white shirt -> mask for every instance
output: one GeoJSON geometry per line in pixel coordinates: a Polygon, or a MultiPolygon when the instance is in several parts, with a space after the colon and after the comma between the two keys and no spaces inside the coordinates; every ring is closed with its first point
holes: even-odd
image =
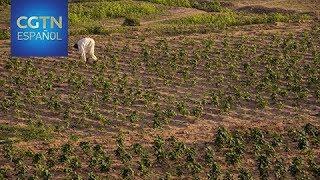
{"type": "Polygon", "coordinates": [[[77,42],[78,46],[79,53],[81,54],[81,59],[85,61],[86,61],[86,53],[90,53],[88,54],[93,58],[91,59],[97,60],[97,58],[94,54],[95,41],[91,38],[84,38],[82,39],[81,39],[77,42]]]}

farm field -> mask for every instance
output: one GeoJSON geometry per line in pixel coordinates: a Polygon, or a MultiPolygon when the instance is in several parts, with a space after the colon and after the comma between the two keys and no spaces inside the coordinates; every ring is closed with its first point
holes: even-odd
{"type": "Polygon", "coordinates": [[[254,0],[250,1],[242,0],[209,1],[203,0],[82,0],[69,2],[69,58],[11,58],[10,53],[9,15],[11,10],[8,1],[0,0],[1,13],[0,28],[0,179],[196,179],[320,179],[320,41],[319,4],[317,0],[254,0]],[[96,54],[98,61],[81,62],[79,54],[71,47],[81,37],[90,37],[96,40],[96,54]]]}

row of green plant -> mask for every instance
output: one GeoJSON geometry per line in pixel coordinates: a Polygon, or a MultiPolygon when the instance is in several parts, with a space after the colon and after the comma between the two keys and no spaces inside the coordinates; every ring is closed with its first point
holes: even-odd
{"type": "MultiPolygon", "coordinates": [[[[243,107],[247,107],[253,110],[257,108],[261,109],[276,108],[281,112],[285,106],[300,108],[311,111],[313,106],[320,102],[319,75],[320,57],[315,39],[320,35],[316,27],[313,31],[303,33],[296,36],[281,37],[273,36],[259,44],[263,40],[230,37],[218,42],[209,39],[199,42],[190,40],[182,43],[180,47],[175,47],[165,40],[161,40],[151,45],[142,43],[138,53],[132,53],[129,44],[121,48],[107,45],[103,51],[110,56],[102,57],[106,59],[90,65],[77,61],[68,61],[42,62],[46,64],[33,60],[7,59],[3,66],[3,74],[0,78],[0,91],[3,95],[0,99],[0,108],[3,116],[13,116],[19,119],[32,118],[37,115],[47,116],[48,111],[51,112],[50,116],[67,123],[75,127],[85,127],[91,123],[98,122],[102,127],[107,127],[109,122],[116,121],[122,121],[126,123],[144,123],[143,120],[147,120],[149,126],[160,128],[179,118],[186,120],[200,120],[209,113],[222,114],[231,112],[243,107]],[[169,92],[164,90],[174,87],[186,89],[182,92],[169,92]],[[197,50],[190,49],[189,46],[200,46],[197,50]],[[30,113],[30,109],[36,109],[36,112],[30,113]],[[46,66],[55,67],[49,70],[46,66]]],[[[311,115],[317,117],[316,113],[311,115]]]]}
{"type": "Polygon", "coordinates": [[[45,150],[35,151],[28,149],[21,149],[9,142],[3,145],[1,153],[0,178],[54,179],[58,177],[77,179],[87,178],[89,179],[112,178],[119,176],[125,179],[131,179],[136,177],[168,179],[177,178],[214,179],[259,179],[313,178],[318,179],[320,175],[319,159],[316,155],[320,144],[320,133],[317,127],[307,123],[303,128],[289,130],[285,132],[279,132],[267,131],[256,128],[246,130],[240,129],[229,131],[223,127],[219,127],[212,141],[193,144],[187,144],[174,137],[166,139],[157,135],[150,145],[146,144],[134,143],[128,146],[124,143],[127,137],[124,133],[119,133],[115,140],[116,144],[115,148],[96,143],[85,141],[76,142],[72,141],[58,146],[48,146],[45,150]],[[246,166],[250,159],[255,163],[253,167],[246,166]],[[287,158],[285,157],[293,152],[293,157],[287,158]]]}

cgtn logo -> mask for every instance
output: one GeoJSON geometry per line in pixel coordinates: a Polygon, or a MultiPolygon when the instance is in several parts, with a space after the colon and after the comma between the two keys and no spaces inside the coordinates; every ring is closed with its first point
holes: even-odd
{"type": "Polygon", "coordinates": [[[11,52],[12,56],[21,57],[27,57],[34,56],[38,57],[55,56],[68,56],[68,0],[56,0],[52,1],[34,0],[11,0],[11,52]]]}
{"type": "Polygon", "coordinates": [[[53,29],[56,27],[55,26],[60,29],[62,29],[63,25],[62,20],[62,16],[59,16],[58,20],[54,17],[46,16],[42,16],[36,17],[38,16],[33,16],[29,18],[25,16],[22,16],[17,19],[17,26],[21,29],[28,29],[26,28],[37,29],[42,28],[43,30],[42,32],[26,31],[22,31],[18,32],[18,40],[62,40],[61,36],[60,38],[59,36],[59,32],[55,31],[48,31],[47,28],[53,29]],[[47,27],[47,23],[49,19],[50,21],[50,27],[47,27]],[[41,21],[42,23],[42,27],[40,27],[40,23],[41,21]],[[40,21],[37,20],[42,20],[39,22],[40,21]]]}

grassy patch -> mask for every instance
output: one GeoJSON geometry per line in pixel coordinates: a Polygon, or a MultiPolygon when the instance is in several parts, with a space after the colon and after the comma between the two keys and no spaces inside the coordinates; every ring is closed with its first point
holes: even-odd
{"type": "Polygon", "coordinates": [[[104,18],[109,18],[132,17],[139,17],[156,14],[162,12],[162,9],[158,7],[154,4],[146,2],[122,1],[114,1],[112,2],[104,2],[84,3],[80,3],[70,4],[69,17],[70,23],[71,25],[78,24],[83,24],[83,22],[89,23],[97,20],[101,20],[104,18]]]}
{"type": "Polygon", "coordinates": [[[186,17],[179,19],[175,19],[166,21],[155,25],[149,29],[150,32],[162,35],[172,36],[177,35],[184,35],[196,33],[199,34],[205,34],[211,32],[215,32],[226,29],[227,27],[238,26],[256,24],[260,24],[280,22],[296,22],[305,20],[309,20],[311,17],[307,15],[290,14],[281,14],[277,13],[273,14],[261,14],[263,15],[251,14],[238,13],[231,11],[226,11],[221,13],[209,14],[199,14],[186,17]]]}
{"type": "Polygon", "coordinates": [[[4,141],[9,140],[12,138],[18,138],[15,140],[26,140],[24,141],[33,140],[48,140],[52,138],[52,134],[53,132],[50,127],[48,127],[40,123],[33,123],[26,126],[15,126],[3,124],[0,124],[0,132],[1,136],[0,137],[0,141],[4,141]]]}
{"type": "Polygon", "coordinates": [[[278,13],[270,14],[257,15],[237,13],[229,11],[230,12],[226,12],[215,14],[202,14],[194,15],[180,19],[173,20],[167,21],[167,23],[172,24],[190,25],[203,24],[211,25],[216,27],[221,28],[229,26],[243,25],[258,24],[270,23],[281,22],[292,22],[290,21],[296,22],[310,18],[306,15],[294,15],[282,14],[278,13]]]}

